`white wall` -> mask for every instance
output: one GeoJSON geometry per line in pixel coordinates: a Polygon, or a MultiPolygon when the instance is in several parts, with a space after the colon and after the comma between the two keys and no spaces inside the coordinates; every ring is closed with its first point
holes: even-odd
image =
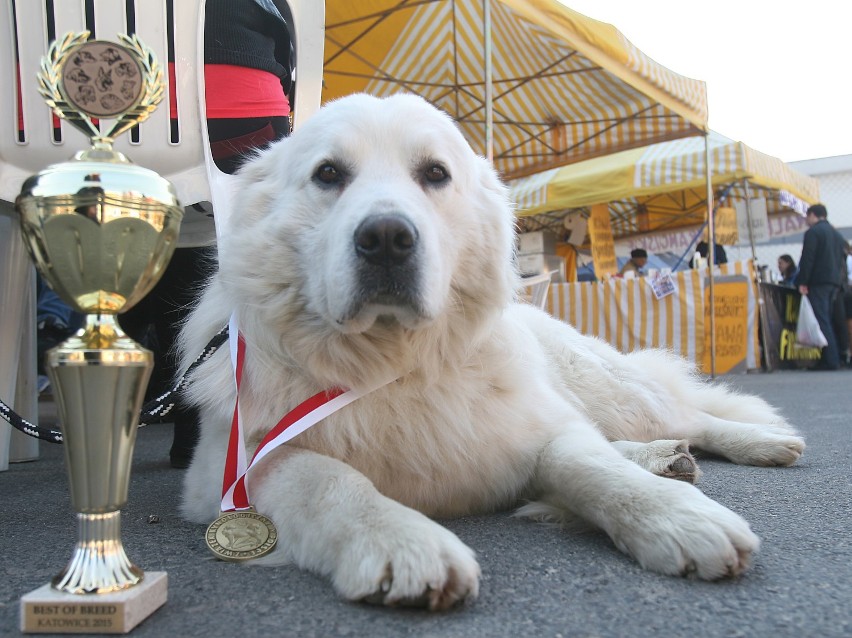
{"type": "Polygon", "coordinates": [[[845,235],[848,239],[852,237],[852,154],[832,157],[792,162],[788,164],[794,169],[818,179],[819,183],[821,202],[828,208],[828,221],[845,235]]]}
{"type": "MultiPolygon", "coordinates": [[[[819,181],[821,203],[825,205],[828,211],[828,221],[844,235],[848,240],[852,240],[852,154],[832,157],[814,159],[787,163],[794,169],[815,178],[819,181]]],[[[771,270],[777,270],[777,257],[785,253],[790,254],[798,265],[801,254],[803,233],[756,246],[758,264],[769,266],[771,270]]],[[[747,247],[726,247],[726,252],[730,260],[747,259],[751,258],[751,249],[747,247]]]]}

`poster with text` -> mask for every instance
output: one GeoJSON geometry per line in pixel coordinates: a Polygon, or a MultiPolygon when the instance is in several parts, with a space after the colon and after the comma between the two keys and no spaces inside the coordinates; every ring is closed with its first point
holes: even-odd
{"type": "Polygon", "coordinates": [[[596,277],[600,280],[616,274],[618,270],[614,246],[614,242],[607,204],[592,206],[588,226],[593,263],[596,277]]]}
{"type": "MultiPolygon", "coordinates": [[[[714,296],[715,352],[715,374],[723,374],[733,371],[745,371],[748,351],[748,280],[744,275],[718,277],[714,281],[714,296]]],[[[705,307],[704,327],[705,337],[704,358],[702,368],[705,373],[711,373],[710,357],[711,353],[710,289],[709,282],[705,280],[705,307]]]]}

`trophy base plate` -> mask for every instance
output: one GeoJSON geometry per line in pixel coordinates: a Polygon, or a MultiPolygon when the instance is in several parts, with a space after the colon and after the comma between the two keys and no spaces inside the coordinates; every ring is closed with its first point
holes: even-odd
{"type": "Polygon", "coordinates": [[[56,591],[49,583],[22,596],[20,608],[21,632],[26,633],[99,634],[123,634],[129,632],[167,601],[167,572],[146,572],[142,582],[123,591],[103,594],[72,594],[56,591]]]}

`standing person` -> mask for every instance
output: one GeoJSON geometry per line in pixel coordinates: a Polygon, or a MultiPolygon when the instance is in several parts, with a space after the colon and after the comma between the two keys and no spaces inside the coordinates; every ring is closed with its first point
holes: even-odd
{"type": "MultiPolygon", "coordinates": [[[[727,264],[727,256],[723,246],[717,243],[714,243],[714,265],[727,264]]],[[[697,244],[696,251],[701,258],[708,259],[709,249],[709,243],[703,240],[697,244]]],[[[694,256],[690,263],[690,268],[694,267],[694,256]]]]}
{"type": "Polygon", "coordinates": [[[818,369],[835,370],[839,368],[840,362],[839,343],[846,340],[838,338],[833,323],[834,307],[846,278],[846,243],[844,238],[827,220],[827,208],[821,204],[816,204],[807,209],[806,220],[809,228],[805,233],[796,284],[800,293],[808,296],[821,329],[828,343],[824,348],[818,369]]]}
{"type": "Polygon", "coordinates": [[[648,255],[646,250],[641,248],[636,248],[631,251],[631,257],[620,270],[620,274],[623,275],[627,272],[634,272],[638,276],[642,276],[646,274],[644,270],[648,260],[648,255]]]}
{"type": "Polygon", "coordinates": [[[779,285],[792,288],[795,288],[795,279],[798,273],[798,269],[794,260],[789,254],[784,254],[779,256],[777,264],[781,278],[779,285]]]}
{"type": "MultiPolygon", "coordinates": [[[[252,151],[290,134],[290,94],[293,63],[291,39],[287,22],[272,0],[207,0],[205,7],[204,51],[205,95],[208,132],[212,158],[223,173],[234,173],[252,151]]],[[[215,270],[215,229],[209,212],[200,205],[188,206],[182,225],[179,245],[162,278],[148,295],[119,319],[122,328],[140,342],[153,332],[154,337],[155,369],[149,384],[148,397],[154,397],[172,385],[177,372],[176,341],[179,330],[207,278],[215,270]]],[[[179,402],[173,411],[174,435],[170,453],[172,468],[187,468],[199,436],[198,412],[184,407],[179,402]]]]}

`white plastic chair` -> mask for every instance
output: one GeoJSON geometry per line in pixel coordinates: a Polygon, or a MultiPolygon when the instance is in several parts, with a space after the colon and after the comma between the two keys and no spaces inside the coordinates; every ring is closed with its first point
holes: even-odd
{"type": "Polygon", "coordinates": [[[544,309],[546,303],[548,290],[552,280],[552,276],[556,271],[551,271],[527,277],[521,278],[521,284],[527,291],[520,296],[523,300],[539,308],[544,309]]]}
{"type": "MultiPolygon", "coordinates": [[[[52,0],[53,14],[48,16],[45,3],[32,0],[9,0],[0,11],[0,85],[6,89],[0,93],[0,251],[0,300],[4,301],[0,335],[0,396],[26,418],[34,418],[35,394],[34,368],[27,370],[23,363],[36,356],[30,344],[35,330],[34,294],[20,295],[23,278],[32,279],[25,251],[20,250],[17,218],[9,204],[16,198],[25,179],[50,164],[68,160],[76,152],[90,146],[84,135],[64,121],[60,123],[61,139],[54,139],[52,114],[37,90],[36,75],[52,38],[87,29],[85,0],[52,0]],[[19,139],[16,76],[20,67],[23,139],[19,139]],[[33,389],[23,401],[15,389],[23,371],[24,385],[33,389]]],[[[135,33],[154,53],[166,72],[169,29],[174,28],[175,91],[179,132],[178,140],[172,142],[168,93],[157,110],[139,128],[139,141],[133,141],[127,132],[114,145],[137,164],[157,171],[174,185],[183,205],[210,201],[215,212],[217,238],[222,236],[231,212],[231,177],[218,170],[211,158],[206,129],[203,64],[204,0],[173,0],[173,22],[168,21],[166,1],[136,0],[130,3],[113,0],[93,0],[94,33],[100,39],[115,40],[118,33],[128,33],[127,7],[129,3],[135,17],[135,33]]],[[[320,105],[324,35],[324,2],[313,0],[275,0],[279,4],[286,1],[293,17],[296,55],[294,111],[294,127],[300,126],[320,105]]],[[[0,419],[0,472],[8,467],[10,426],[0,419]]]]}

